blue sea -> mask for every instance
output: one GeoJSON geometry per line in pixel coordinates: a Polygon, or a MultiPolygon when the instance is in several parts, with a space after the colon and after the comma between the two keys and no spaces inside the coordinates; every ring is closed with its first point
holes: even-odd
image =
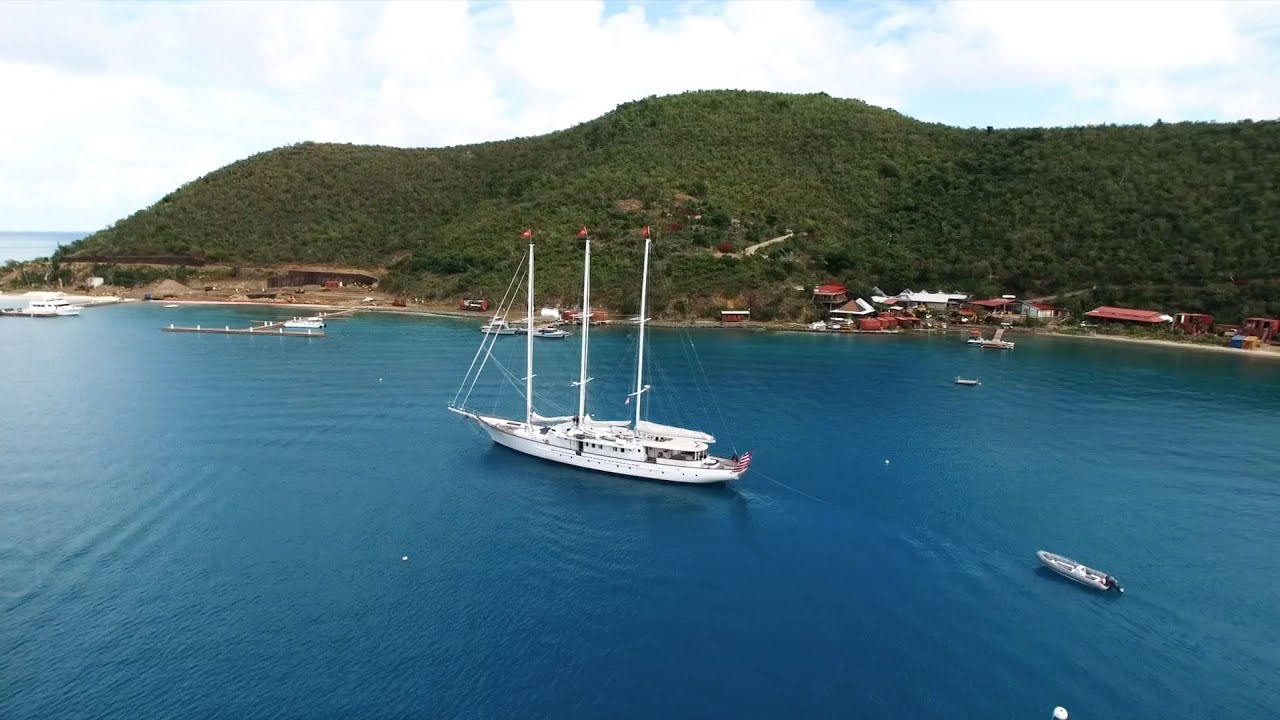
{"type": "Polygon", "coordinates": [[[48,257],[61,245],[65,245],[85,237],[91,233],[87,232],[28,232],[0,231],[0,264],[13,260],[25,261],[48,257]]]}
{"type": "MultiPolygon", "coordinates": [[[[323,340],[160,333],[166,323],[243,326],[279,316],[274,309],[137,305],[88,309],[79,319],[0,321],[0,718],[706,718],[1043,719],[1064,705],[1074,718],[1259,719],[1280,716],[1280,366],[1255,358],[1057,339],[1018,338],[1015,352],[980,351],[952,338],[656,331],[652,344],[655,421],[690,421],[715,433],[724,452],[755,450],[752,471],[740,482],[720,489],[651,484],[542,463],[497,447],[447,408],[479,343],[478,322],[369,314],[331,324],[323,340]],[[1104,596],[1039,569],[1034,552],[1052,549],[1117,575],[1128,593],[1104,596]],[[981,387],[955,386],[955,375],[981,378],[981,387]]],[[[607,328],[593,335],[592,405],[597,416],[625,416],[633,334],[607,328]]],[[[577,352],[575,341],[538,341],[539,408],[572,407],[577,352]]],[[[469,402],[483,410],[521,408],[520,398],[491,363],[469,402]]],[[[522,340],[499,337],[495,358],[522,378],[522,340]]]]}

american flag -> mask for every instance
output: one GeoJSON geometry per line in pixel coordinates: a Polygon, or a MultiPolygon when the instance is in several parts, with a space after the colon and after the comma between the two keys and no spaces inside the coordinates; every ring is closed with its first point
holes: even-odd
{"type": "Polygon", "coordinates": [[[750,464],[752,455],[751,451],[747,451],[738,459],[734,467],[734,472],[741,473],[746,471],[750,464]]]}

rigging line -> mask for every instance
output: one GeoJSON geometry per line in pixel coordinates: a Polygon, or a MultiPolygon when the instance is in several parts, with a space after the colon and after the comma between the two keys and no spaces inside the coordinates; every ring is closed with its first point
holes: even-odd
{"type": "MultiPolygon", "coordinates": [[[[660,412],[660,417],[670,418],[670,423],[682,426],[692,426],[687,415],[678,403],[669,403],[666,392],[651,393],[650,403],[654,404],[660,412]]],[[[678,388],[663,365],[656,357],[657,353],[651,353],[647,360],[652,359],[649,364],[648,371],[658,382],[661,387],[675,389],[678,394],[678,388]]],[[[650,418],[654,417],[651,412],[650,418]]]]}
{"type": "Polygon", "coordinates": [[[606,384],[620,373],[622,366],[631,359],[634,355],[633,351],[636,343],[637,334],[631,334],[629,344],[627,350],[620,354],[617,362],[613,368],[609,373],[601,378],[602,382],[606,384]]]}
{"type": "MultiPolygon", "coordinates": [[[[676,402],[672,411],[679,424],[686,427],[693,427],[699,423],[691,412],[681,403],[676,402]]],[[[672,374],[661,361],[656,358],[657,353],[653,353],[656,372],[663,378],[663,382],[666,387],[679,388],[676,384],[672,374]]],[[[707,421],[707,426],[710,426],[710,417],[700,397],[699,401],[703,406],[703,411],[707,421]]],[[[675,395],[679,397],[678,389],[675,395]]],[[[689,368],[692,372],[692,364],[689,368]]]]}
{"type": "MultiPolygon", "coordinates": [[[[492,355],[492,351],[499,335],[495,332],[485,332],[485,337],[489,342],[485,354],[468,390],[466,395],[463,399],[463,404],[465,405],[481,375],[487,361],[492,355]]],[[[495,317],[500,317],[505,321],[506,313],[510,311],[510,306],[515,300],[515,296],[511,290],[524,275],[523,271],[518,270],[513,277],[508,289],[495,313],[495,317]]]]}
{"type": "MultiPolygon", "coordinates": [[[[711,420],[703,394],[702,386],[699,382],[697,376],[694,372],[693,363],[690,359],[688,350],[685,346],[685,340],[689,339],[689,345],[692,346],[692,342],[688,335],[687,329],[680,328],[678,338],[693,380],[694,388],[707,423],[711,426],[711,420]]],[[[663,273],[658,276],[668,294],[671,295],[671,285],[664,272],[663,273]]],[[[707,392],[711,393],[710,385],[705,376],[706,371],[702,370],[703,378],[707,385],[707,392]]],[[[732,435],[729,439],[731,447],[736,455],[736,447],[733,442],[732,435]]],[[[724,429],[728,435],[729,428],[724,424],[724,429]]]]}
{"type": "MultiPolygon", "coordinates": [[[[462,387],[466,386],[467,381],[475,367],[476,361],[484,349],[486,341],[492,340],[492,333],[486,333],[471,363],[459,389],[454,399],[454,405],[456,405],[458,398],[462,393],[462,387]]],[[[507,303],[507,298],[515,284],[518,277],[522,277],[524,265],[522,257],[522,262],[517,268],[499,306],[496,308],[497,312],[501,312],[502,306],[507,303]]],[[[471,386],[474,387],[474,379],[471,386]]]]}
{"type": "Polygon", "coordinates": [[[752,475],[757,475],[786,489],[794,493],[824,504],[830,505],[834,507],[834,504],[788,485],[771,477],[759,471],[752,471],[752,475]]]}
{"type": "MultiPolygon", "coordinates": [[[[722,426],[725,428],[727,435],[729,429],[716,399],[714,391],[710,393],[713,406],[716,410],[722,426]]],[[[697,351],[696,347],[689,337],[689,345],[693,350],[694,356],[698,363],[699,369],[705,380],[706,374],[697,351]]],[[[729,439],[732,448],[736,454],[736,445],[733,440],[732,435],[730,435],[729,439]]]]}
{"type": "MultiPolygon", "coordinates": [[[[679,337],[680,345],[686,361],[697,398],[706,422],[709,427],[712,424],[709,412],[704,397],[702,387],[694,370],[693,363],[690,358],[689,351],[684,342],[686,331],[682,330],[679,337]]],[[[733,443],[732,437],[730,437],[731,448],[736,455],[736,447],[733,443]]],[[[711,393],[709,383],[706,392],[711,393]]]]}
{"type": "MultiPolygon", "coordinates": [[[[480,350],[484,350],[484,355],[479,366],[471,378],[471,383],[462,399],[461,404],[457,407],[465,407],[478,381],[486,361],[491,356],[492,346],[498,336],[494,333],[484,333],[480,350]]],[[[466,382],[464,379],[464,386],[466,382]]]]}
{"type": "MultiPolygon", "coordinates": [[[[481,351],[485,350],[486,340],[492,349],[492,342],[496,341],[497,334],[493,333],[485,333],[481,344],[478,349],[454,399],[453,406],[458,407],[458,397],[462,395],[462,388],[467,385],[467,381],[470,377],[473,368],[475,368],[476,359],[480,357],[481,351]]],[[[524,277],[525,267],[524,261],[527,257],[527,248],[516,271],[513,276],[497,310],[501,312],[518,279],[524,277]]],[[[462,406],[464,406],[479,378],[480,371],[483,369],[484,361],[481,362],[480,370],[477,370],[475,378],[471,379],[471,385],[462,401],[462,406]]],[[[511,301],[514,302],[514,295],[511,301]]],[[[486,358],[488,354],[486,351],[486,358]]]]}
{"type": "MultiPolygon", "coordinates": [[[[518,353],[517,350],[523,350],[523,346],[518,343],[509,343],[508,362],[512,362],[518,354],[522,355],[523,352],[518,353]]],[[[493,412],[496,416],[499,403],[505,390],[505,386],[500,385],[497,395],[495,398],[493,412]]],[[[502,361],[495,357],[493,360],[495,364],[502,368],[509,373],[502,361]]],[[[517,386],[517,393],[520,398],[524,399],[524,389],[517,386]]]]}
{"type": "MultiPolygon", "coordinates": [[[[523,378],[518,377],[498,359],[494,358],[493,362],[499,369],[503,375],[516,391],[523,400],[524,396],[523,378]]],[[[534,395],[535,399],[542,400],[561,414],[568,414],[563,406],[539,392],[535,390],[534,395]]]]}

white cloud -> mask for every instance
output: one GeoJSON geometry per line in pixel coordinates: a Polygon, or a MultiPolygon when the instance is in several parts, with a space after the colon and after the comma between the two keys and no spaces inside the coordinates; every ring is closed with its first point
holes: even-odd
{"type": "Polygon", "coordinates": [[[1270,80],[1280,72],[1280,5],[1273,2],[975,2],[821,6],[805,1],[666,4],[607,7],[601,0],[517,1],[500,4],[447,2],[376,3],[0,3],[0,227],[11,229],[94,229],[150,203],[181,183],[246,155],[303,139],[410,146],[454,144],[540,133],[582,122],[635,98],[702,88],[747,88],[856,97],[932,121],[1000,125],[1274,117],[1280,114],[1280,89],[1270,80]],[[983,98],[982,123],[974,117],[975,97],[983,98]]]}

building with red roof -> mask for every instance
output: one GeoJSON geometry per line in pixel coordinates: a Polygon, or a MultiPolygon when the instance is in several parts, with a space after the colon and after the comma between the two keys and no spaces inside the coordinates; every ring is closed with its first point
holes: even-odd
{"type": "Polygon", "coordinates": [[[1018,314],[1020,304],[1017,300],[1009,298],[993,298],[995,299],[977,300],[971,300],[965,303],[964,307],[969,308],[981,313],[983,312],[993,314],[1018,314]]]}
{"type": "Polygon", "coordinates": [[[813,291],[813,298],[816,303],[827,306],[828,311],[849,301],[849,291],[847,287],[843,285],[835,283],[829,283],[821,285],[815,287],[813,291]]]}
{"type": "Polygon", "coordinates": [[[1280,336],[1280,319],[1252,317],[1244,319],[1241,328],[1241,333],[1247,336],[1252,335],[1260,338],[1263,344],[1274,341],[1280,336]]]}
{"type": "Polygon", "coordinates": [[[1213,333],[1214,325],[1214,315],[1184,312],[1175,314],[1173,328],[1189,335],[1196,336],[1213,333]]]}
{"type": "Polygon", "coordinates": [[[1021,312],[1025,317],[1040,319],[1062,317],[1065,313],[1063,309],[1040,302],[1030,301],[1020,301],[1021,312]]]}
{"type": "Polygon", "coordinates": [[[1088,317],[1103,322],[1122,322],[1152,325],[1172,322],[1173,318],[1158,311],[1112,307],[1108,306],[1101,306],[1084,314],[1088,317]]]}

